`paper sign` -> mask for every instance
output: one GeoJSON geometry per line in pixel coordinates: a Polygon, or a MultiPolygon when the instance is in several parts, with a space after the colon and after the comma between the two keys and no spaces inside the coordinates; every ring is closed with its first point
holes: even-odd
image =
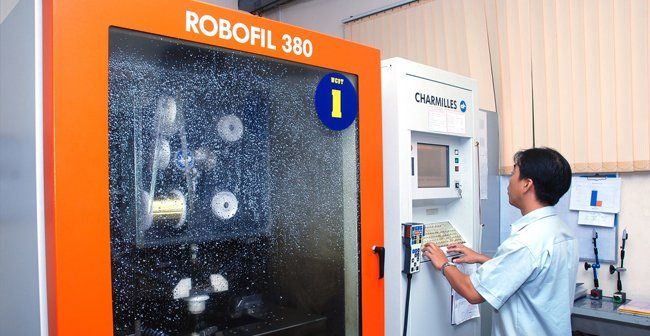
{"type": "MultiPolygon", "coordinates": [[[[452,289],[451,290],[451,325],[457,325],[474,318],[480,317],[479,306],[474,304],[470,304],[466,299],[452,289]]],[[[458,264],[457,268],[462,272],[469,275],[477,271],[477,264],[458,264]]]]}
{"type": "Polygon", "coordinates": [[[615,214],[607,213],[593,212],[583,211],[579,211],[578,218],[578,225],[587,225],[607,227],[613,227],[615,222],[615,214]]]}
{"type": "Polygon", "coordinates": [[[571,185],[571,190],[570,209],[573,210],[612,213],[616,213],[620,212],[620,196],[621,178],[577,177],[573,177],[571,185]]]}
{"type": "Polygon", "coordinates": [[[428,127],[429,131],[440,132],[447,132],[447,115],[445,111],[437,110],[433,110],[429,112],[428,127]]]}
{"type": "Polygon", "coordinates": [[[465,114],[461,113],[453,112],[447,112],[446,121],[447,119],[447,132],[451,133],[464,134],[466,131],[465,114]]]}

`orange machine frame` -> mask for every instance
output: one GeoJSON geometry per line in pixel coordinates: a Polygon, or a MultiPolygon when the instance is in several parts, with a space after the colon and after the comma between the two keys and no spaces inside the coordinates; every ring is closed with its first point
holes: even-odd
{"type": "Polygon", "coordinates": [[[50,335],[111,335],[113,330],[109,223],[108,156],[108,31],[110,26],[114,26],[303,63],[358,75],[359,112],[360,188],[361,331],[365,335],[384,335],[384,299],[383,280],[378,279],[378,262],[371,249],[373,245],[383,245],[383,215],[380,74],[380,58],[378,50],[340,39],[236,11],[224,9],[196,1],[114,0],[110,1],[44,0],[44,123],[48,301],[50,335]],[[278,52],[230,40],[222,40],[184,31],[186,10],[272,30],[274,35],[279,37],[285,33],[310,39],[314,47],[311,58],[278,52]]]}

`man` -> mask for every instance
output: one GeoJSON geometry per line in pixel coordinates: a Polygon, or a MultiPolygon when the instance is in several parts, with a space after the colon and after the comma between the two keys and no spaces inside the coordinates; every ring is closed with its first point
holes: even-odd
{"type": "Polygon", "coordinates": [[[454,289],[471,303],[476,304],[487,301],[495,310],[492,319],[492,335],[571,335],[570,319],[578,261],[578,245],[572,231],[559,217],[553,207],[569,188],[571,180],[571,169],[565,158],[555,150],[548,148],[532,148],[515,154],[513,171],[508,188],[509,203],[520,210],[523,217],[511,225],[511,235],[499,247],[493,259],[478,253],[462,245],[448,245],[448,252],[461,252],[463,256],[453,259],[459,263],[478,263],[482,264],[475,273],[469,276],[459,271],[440,248],[432,244],[426,244],[422,252],[429,258],[436,269],[441,271],[454,289]]]}

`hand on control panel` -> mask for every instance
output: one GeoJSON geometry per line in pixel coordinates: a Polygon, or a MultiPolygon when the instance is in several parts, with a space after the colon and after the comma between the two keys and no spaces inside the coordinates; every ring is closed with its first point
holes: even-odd
{"type": "Polygon", "coordinates": [[[447,253],[461,253],[463,256],[453,258],[451,262],[458,263],[483,263],[489,260],[490,258],[486,256],[476,252],[473,250],[467,247],[462,244],[453,244],[447,246],[447,253]]]}
{"type": "Polygon", "coordinates": [[[430,242],[426,244],[422,250],[423,254],[430,259],[434,267],[438,270],[440,270],[443,264],[448,261],[446,254],[437,246],[433,243],[430,242]]]}

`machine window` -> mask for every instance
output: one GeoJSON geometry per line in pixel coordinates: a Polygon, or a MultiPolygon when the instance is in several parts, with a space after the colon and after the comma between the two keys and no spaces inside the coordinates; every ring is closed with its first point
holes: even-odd
{"type": "MultiPolygon", "coordinates": [[[[317,118],[313,102],[316,85],[330,70],[235,51],[116,28],[109,29],[109,191],[114,335],[346,335],[346,325],[359,326],[358,189],[358,128],[356,122],[342,133],[326,129],[317,118]]],[[[346,74],[356,87],[357,76],[346,74]]]]}

